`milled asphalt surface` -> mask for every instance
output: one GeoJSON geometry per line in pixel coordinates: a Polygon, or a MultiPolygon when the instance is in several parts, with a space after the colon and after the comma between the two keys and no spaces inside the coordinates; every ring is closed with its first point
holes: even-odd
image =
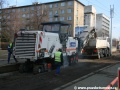
{"type": "MultiPolygon", "coordinates": [[[[9,74],[10,75],[0,75],[0,90],[53,90],[57,88],[59,90],[74,90],[74,85],[77,86],[92,86],[99,85],[99,82],[103,84],[101,85],[107,86],[116,76],[116,74],[118,66],[120,66],[118,61],[120,60],[120,56],[117,56],[117,58],[115,57],[109,58],[104,61],[106,62],[106,60],[110,60],[115,61],[115,63],[110,63],[110,61],[108,63],[101,62],[103,63],[97,62],[81,62],[82,60],[80,59],[78,64],[65,68],[61,70],[61,74],[59,76],[55,76],[54,74],[55,72],[54,70],[50,72],[42,73],[35,75],[34,75],[31,73],[22,73],[22,74],[18,72],[14,72],[9,74]],[[100,72],[95,72],[96,71],[99,69],[103,68],[110,65],[112,65],[112,67],[110,68],[108,68],[100,72]],[[92,75],[88,76],[85,75],[92,73],[90,72],[94,72],[92,75]],[[74,83],[66,85],[67,83],[71,83],[73,80],[74,82],[74,83]],[[80,78],[85,76],[87,76],[81,80],[80,78]],[[66,87],[60,87],[64,85],[66,87]],[[77,81],[74,81],[75,79],[77,81]],[[80,85],[79,83],[80,81],[80,85]],[[93,82],[95,83],[92,83],[93,82]]],[[[5,63],[4,65],[6,65],[7,61],[6,63],[6,60],[1,62],[5,63]]],[[[11,64],[15,64],[14,60],[10,62],[14,62],[11,64]]],[[[97,58],[96,61],[98,60],[97,58]]],[[[18,61],[21,62],[23,61],[18,61]]],[[[117,53],[116,55],[118,55],[117,53]]]]}
{"type": "Polygon", "coordinates": [[[16,72],[7,76],[1,76],[0,79],[0,90],[52,90],[63,85],[76,79],[82,77],[87,74],[92,73],[90,72],[95,71],[99,69],[107,66],[111,64],[107,64],[85,63],[77,63],[79,64],[75,65],[62,69],[61,70],[61,74],[58,76],[54,76],[55,72],[54,70],[50,72],[42,73],[35,75],[34,75],[31,73],[24,73],[20,74],[19,72],[16,72]]]}

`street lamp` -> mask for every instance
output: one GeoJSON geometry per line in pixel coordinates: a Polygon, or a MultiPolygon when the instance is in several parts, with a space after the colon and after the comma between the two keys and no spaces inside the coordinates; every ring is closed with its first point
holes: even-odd
{"type": "Polygon", "coordinates": [[[112,9],[110,4],[110,12],[111,24],[111,29],[109,35],[110,33],[110,52],[112,56],[112,20],[114,12],[114,4],[112,9]]]}
{"type": "Polygon", "coordinates": [[[0,51],[1,49],[1,29],[0,31],[0,51]]]}

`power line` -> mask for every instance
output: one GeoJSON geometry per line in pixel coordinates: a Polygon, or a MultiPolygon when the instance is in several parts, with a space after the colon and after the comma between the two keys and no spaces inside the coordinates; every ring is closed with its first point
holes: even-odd
{"type": "MultiPolygon", "coordinates": [[[[105,9],[102,7],[97,5],[90,1],[88,2],[90,2],[94,5],[98,7],[99,9],[104,10],[108,12],[111,12],[109,10],[105,9]]],[[[120,18],[117,18],[117,21],[119,19],[120,21],[120,18]]],[[[116,17],[120,17],[116,14],[114,14],[118,16],[116,17]]],[[[101,2],[102,6],[104,6],[103,4],[102,4],[101,2]]],[[[107,8],[109,9],[108,6],[107,8]]],[[[114,13],[116,13],[115,11],[114,13]]],[[[87,0],[87,1],[88,1],[89,0],[87,0]]],[[[107,6],[105,6],[105,7],[106,7],[107,6]]],[[[115,17],[115,19],[116,19],[116,18],[115,17]]]]}
{"type": "MultiPolygon", "coordinates": [[[[94,5],[100,8],[101,9],[106,11],[109,12],[109,10],[102,8],[104,7],[99,6],[94,3],[90,1],[88,2],[90,2],[94,5]]],[[[89,0],[87,0],[87,1],[88,1],[89,0]]]]}
{"type": "Polygon", "coordinates": [[[100,1],[96,0],[98,2],[104,6],[105,7],[107,7],[109,9],[108,7],[102,4],[100,1]]]}

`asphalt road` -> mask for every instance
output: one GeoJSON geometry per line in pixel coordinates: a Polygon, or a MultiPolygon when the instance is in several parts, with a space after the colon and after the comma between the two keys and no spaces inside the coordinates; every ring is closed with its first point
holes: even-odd
{"type": "Polygon", "coordinates": [[[85,75],[90,73],[107,66],[110,65],[116,65],[114,64],[119,63],[120,58],[119,54],[117,57],[113,57],[104,59],[97,60],[99,59],[80,59],[78,64],[70,66],[66,68],[61,69],[61,74],[58,76],[56,76],[54,75],[55,71],[48,72],[44,73],[40,73],[36,75],[34,75],[31,73],[22,73],[22,74],[18,72],[15,72],[9,75],[1,76],[0,77],[0,90],[52,90],[61,86],[76,79],[84,76],[85,75]]]}

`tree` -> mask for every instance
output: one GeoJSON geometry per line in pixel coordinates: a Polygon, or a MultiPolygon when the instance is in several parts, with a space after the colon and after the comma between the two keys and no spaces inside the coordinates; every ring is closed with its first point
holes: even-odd
{"type": "Polygon", "coordinates": [[[0,0],[0,50],[1,48],[1,44],[2,32],[1,33],[2,29],[2,25],[3,15],[2,10],[4,5],[6,1],[4,0],[0,0]]]}
{"type": "Polygon", "coordinates": [[[31,6],[28,8],[21,8],[19,11],[19,8],[14,7],[2,9],[2,22],[1,20],[2,24],[1,23],[2,31],[2,37],[6,38],[3,40],[9,41],[13,41],[14,35],[14,33],[18,32],[21,28],[24,28],[30,30],[40,30],[42,29],[41,22],[48,21],[48,11],[46,7],[44,6],[46,5],[42,5],[36,4],[32,6],[31,6]],[[27,10],[27,14],[26,12],[27,10]]]}
{"type": "Polygon", "coordinates": [[[20,17],[19,16],[21,12],[18,12],[18,10],[13,8],[9,8],[11,9],[5,9],[3,10],[4,14],[3,18],[2,31],[2,35],[6,40],[7,41],[13,41],[14,35],[17,31],[18,32],[23,25],[22,26],[22,21],[20,17]]]}
{"type": "Polygon", "coordinates": [[[41,30],[42,29],[41,22],[49,21],[48,20],[48,10],[45,5],[42,5],[36,4],[32,7],[31,6],[32,11],[31,9],[30,12],[31,17],[27,20],[29,20],[27,24],[28,29],[41,30]]]}

